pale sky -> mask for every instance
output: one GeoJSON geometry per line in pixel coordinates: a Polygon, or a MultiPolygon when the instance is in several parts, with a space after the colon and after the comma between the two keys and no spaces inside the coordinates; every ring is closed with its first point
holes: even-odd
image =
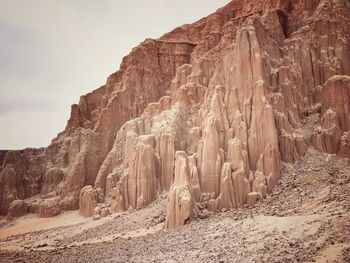
{"type": "Polygon", "coordinates": [[[193,22],[213,12],[230,1],[228,0],[126,0],[16,0],[0,0],[0,149],[17,149],[47,146],[56,135],[63,130],[70,113],[70,105],[79,101],[79,97],[103,85],[109,75],[118,69],[122,58],[146,38],[157,38],[179,25],[193,22]]]}

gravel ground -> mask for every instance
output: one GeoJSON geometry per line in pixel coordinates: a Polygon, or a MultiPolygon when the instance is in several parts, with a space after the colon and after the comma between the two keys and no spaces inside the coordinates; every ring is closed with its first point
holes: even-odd
{"type": "Polygon", "coordinates": [[[280,182],[268,196],[254,207],[229,211],[207,215],[173,231],[162,230],[165,214],[165,198],[163,197],[144,209],[119,215],[112,215],[100,221],[87,221],[74,224],[21,234],[11,235],[0,239],[0,262],[350,262],[350,161],[333,155],[322,154],[310,148],[305,156],[293,165],[284,165],[280,182]]]}

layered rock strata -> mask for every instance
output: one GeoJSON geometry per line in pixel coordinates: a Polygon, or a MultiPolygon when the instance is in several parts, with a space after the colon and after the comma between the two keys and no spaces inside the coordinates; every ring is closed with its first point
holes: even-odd
{"type": "Polygon", "coordinates": [[[346,0],[263,0],[259,1],[246,0],[231,2],[213,14],[192,24],[179,27],[156,40],[147,39],[124,58],[119,71],[111,75],[104,86],[80,98],[79,104],[72,106],[70,118],[64,131],[57,136],[45,150],[39,151],[6,152],[0,173],[0,212],[4,214],[13,200],[34,197],[38,199],[57,198],[60,209],[80,209],[81,216],[92,216],[96,219],[111,212],[130,211],[143,208],[164,192],[168,192],[168,209],[165,228],[173,228],[187,223],[203,210],[215,211],[253,205],[270,191],[278,181],[282,163],[294,163],[306,150],[310,143],[319,150],[349,156],[350,135],[350,84],[350,20],[350,3],[346,0]],[[302,134],[301,123],[309,114],[320,114],[320,122],[310,139],[302,134]]]}

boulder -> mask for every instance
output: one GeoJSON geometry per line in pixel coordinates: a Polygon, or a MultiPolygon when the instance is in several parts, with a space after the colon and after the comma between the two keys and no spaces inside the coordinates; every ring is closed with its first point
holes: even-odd
{"type": "Polygon", "coordinates": [[[13,218],[22,216],[28,213],[29,210],[28,205],[24,200],[15,200],[11,202],[8,208],[7,216],[7,220],[12,220],[13,218]]]}
{"type": "Polygon", "coordinates": [[[56,216],[60,214],[61,212],[60,202],[59,198],[49,198],[51,199],[46,199],[41,202],[40,203],[38,207],[38,216],[43,218],[56,216]]]}
{"type": "Polygon", "coordinates": [[[251,207],[255,205],[257,201],[261,198],[261,195],[259,193],[255,192],[252,192],[248,194],[247,197],[247,205],[251,207]]]}
{"type": "Polygon", "coordinates": [[[98,199],[97,194],[95,190],[92,186],[86,186],[81,190],[79,198],[79,215],[83,217],[92,217],[94,214],[94,209],[96,208],[98,199]]]}

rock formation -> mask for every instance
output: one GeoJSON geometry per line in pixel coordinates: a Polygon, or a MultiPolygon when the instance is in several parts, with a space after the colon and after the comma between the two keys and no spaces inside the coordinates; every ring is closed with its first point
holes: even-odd
{"type": "Polygon", "coordinates": [[[89,185],[81,189],[80,195],[79,198],[80,201],[79,206],[79,212],[80,216],[85,217],[90,217],[94,215],[94,210],[97,206],[97,194],[93,187],[89,185]]]}
{"type": "Polygon", "coordinates": [[[31,197],[40,193],[42,184],[42,178],[45,172],[44,149],[26,149],[19,151],[7,151],[4,157],[1,170],[0,171],[0,214],[6,214],[10,203],[15,200],[22,200],[31,197]]]}
{"type": "Polygon", "coordinates": [[[59,198],[49,198],[51,199],[46,199],[39,203],[38,208],[38,213],[39,217],[52,217],[60,214],[61,213],[61,209],[59,201],[59,198]]]}
{"type": "MultiPolygon", "coordinates": [[[[55,201],[60,210],[79,209],[82,216],[98,218],[109,213],[140,209],[152,202],[163,192],[168,192],[168,210],[165,226],[170,229],[187,223],[203,210],[215,211],[253,205],[270,191],[278,181],[282,163],[294,163],[306,150],[310,143],[319,150],[350,157],[350,4],[348,0],[314,0],[310,1],[290,0],[232,1],[216,12],[192,24],[179,27],[156,40],[146,39],[123,59],[119,70],[109,77],[105,85],[80,98],[79,104],[72,106],[70,118],[64,131],[57,136],[47,148],[39,150],[5,151],[0,153],[0,214],[17,213],[17,206],[8,206],[15,200],[24,200],[34,196],[55,201]],[[311,114],[321,114],[319,125],[309,139],[300,129],[304,118],[311,114]]],[[[53,215],[60,212],[39,212],[48,210],[40,203],[29,207],[44,215],[53,215]]]]}
{"type": "Polygon", "coordinates": [[[7,220],[12,220],[13,218],[22,216],[28,213],[28,204],[23,200],[16,200],[12,202],[9,205],[7,213],[7,220]]]}
{"type": "Polygon", "coordinates": [[[168,194],[167,213],[165,222],[165,226],[168,230],[185,224],[196,216],[196,211],[194,195],[192,192],[192,187],[190,179],[190,166],[188,157],[186,153],[182,151],[178,151],[176,154],[175,170],[174,181],[168,194]]]}
{"type": "Polygon", "coordinates": [[[312,140],[313,144],[318,150],[330,153],[338,153],[344,156],[349,156],[349,137],[348,133],[350,129],[350,76],[342,75],[336,75],[328,79],[321,91],[320,98],[322,119],[321,124],[315,131],[312,136],[312,140]]]}

